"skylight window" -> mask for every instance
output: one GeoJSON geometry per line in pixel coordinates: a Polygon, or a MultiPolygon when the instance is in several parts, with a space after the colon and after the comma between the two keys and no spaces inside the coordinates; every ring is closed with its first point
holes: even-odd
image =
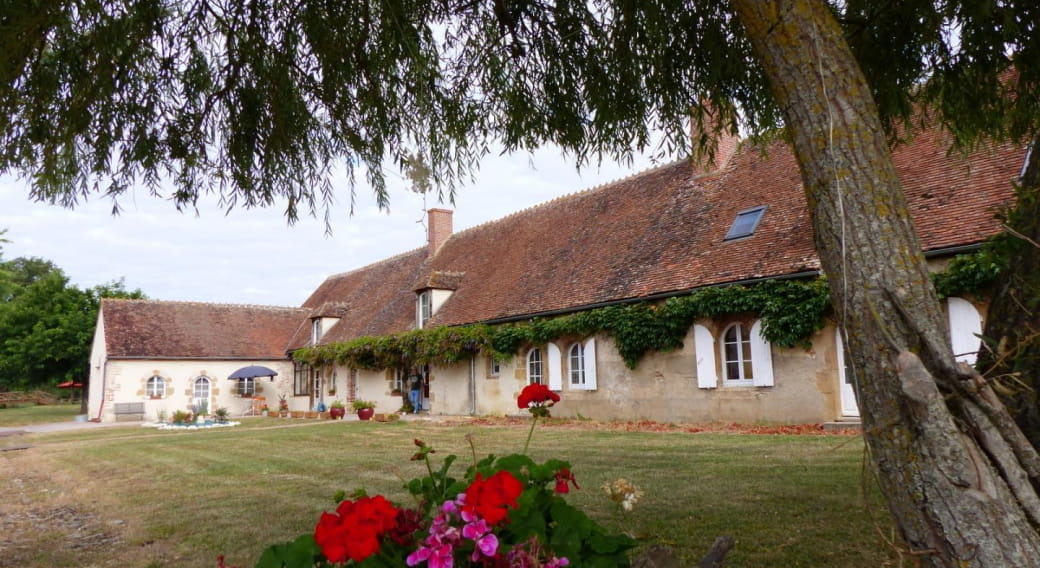
{"type": "Polygon", "coordinates": [[[751,236],[756,229],[767,207],[765,206],[759,206],[738,212],[736,218],[724,239],[725,241],[751,236]]]}

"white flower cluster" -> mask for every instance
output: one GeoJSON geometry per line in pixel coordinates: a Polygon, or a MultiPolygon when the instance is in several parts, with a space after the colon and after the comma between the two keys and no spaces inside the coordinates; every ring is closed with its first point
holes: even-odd
{"type": "Polygon", "coordinates": [[[631,511],[634,505],[639,499],[643,495],[642,491],[625,479],[620,478],[612,483],[606,483],[601,487],[611,500],[626,511],[631,511]]]}

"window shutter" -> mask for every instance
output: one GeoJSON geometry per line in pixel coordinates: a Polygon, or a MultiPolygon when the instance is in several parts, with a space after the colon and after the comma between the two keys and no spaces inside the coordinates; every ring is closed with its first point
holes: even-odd
{"type": "Polygon", "coordinates": [[[758,387],[774,386],[773,369],[771,355],[771,347],[769,343],[761,334],[762,329],[761,320],[756,320],[752,326],[750,332],[750,341],[752,360],[753,385],[758,387]]]}
{"type": "Polygon", "coordinates": [[[705,327],[699,324],[694,324],[694,333],[696,365],[698,387],[706,389],[715,388],[718,386],[714,353],[714,339],[710,331],[705,327]]]}
{"type": "Polygon", "coordinates": [[[595,338],[591,337],[585,342],[583,348],[584,361],[585,383],[584,388],[588,390],[597,390],[596,357],[595,338]]]}
{"type": "Polygon", "coordinates": [[[951,296],[948,300],[948,316],[950,329],[951,345],[957,361],[966,363],[974,366],[980,346],[980,337],[982,330],[981,317],[975,307],[969,301],[951,296]]]}
{"type": "Polygon", "coordinates": [[[552,391],[562,391],[562,358],[560,349],[555,343],[548,343],[547,348],[548,357],[547,358],[548,386],[552,391]]]}

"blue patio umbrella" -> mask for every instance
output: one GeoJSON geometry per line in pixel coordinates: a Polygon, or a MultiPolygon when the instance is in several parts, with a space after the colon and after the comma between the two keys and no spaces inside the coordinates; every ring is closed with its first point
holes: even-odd
{"type": "Polygon", "coordinates": [[[237,380],[260,377],[269,377],[272,379],[279,374],[277,372],[267,367],[258,365],[250,365],[237,370],[227,378],[231,380],[237,380]]]}

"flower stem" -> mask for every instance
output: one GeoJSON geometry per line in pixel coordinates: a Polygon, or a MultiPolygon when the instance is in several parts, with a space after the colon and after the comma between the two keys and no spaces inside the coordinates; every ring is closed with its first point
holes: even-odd
{"type": "Polygon", "coordinates": [[[527,436],[523,450],[522,454],[526,455],[528,451],[529,444],[531,440],[535,426],[538,420],[538,415],[533,415],[532,419],[532,423],[527,436]]]}
{"type": "Polygon", "coordinates": [[[435,489],[437,485],[437,481],[434,475],[431,463],[428,454],[423,456],[431,481],[433,481],[435,489]]]}

